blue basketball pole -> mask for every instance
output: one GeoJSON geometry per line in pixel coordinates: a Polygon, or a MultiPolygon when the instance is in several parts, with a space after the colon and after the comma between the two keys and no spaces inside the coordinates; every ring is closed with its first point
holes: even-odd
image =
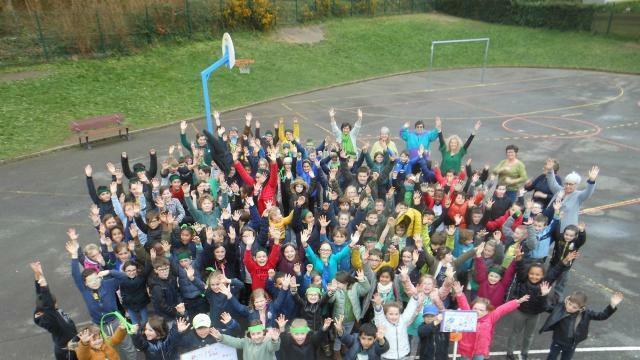
{"type": "Polygon", "coordinates": [[[205,108],[206,123],[209,132],[213,133],[213,126],[211,112],[211,107],[209,95],[208,90],[208,80],[212,72],[224,65],[229,65],[229,50],[227,46],[222,58],[217,61],[201,72],[201,77],[202,83],[205,108]]]}

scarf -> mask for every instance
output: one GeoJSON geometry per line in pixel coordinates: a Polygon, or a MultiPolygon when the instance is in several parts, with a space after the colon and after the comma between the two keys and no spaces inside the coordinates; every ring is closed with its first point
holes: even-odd
{"type": "Polygon", "coordinates": [[[386,285],[384,285],[378,282],[377,287],[377,291],[380,295],[384,297],[391,292],[392,292],[393,288],[393,282],[391,282],[386,285]]]}
{"type": "Polygon", "coordinates": [[[344,134],[343,132],[342,137],[342,146],[347,155],[356,155],[356,152],[354,148],[354,145],[351,138],[350,134],[344,134]]]}

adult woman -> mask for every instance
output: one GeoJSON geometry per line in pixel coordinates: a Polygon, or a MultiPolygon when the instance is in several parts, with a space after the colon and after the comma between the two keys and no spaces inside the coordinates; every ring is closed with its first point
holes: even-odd
{"type": "Polygon", "coordinates": [[[507,188],[506,196],[514,202],[516,199],[519,188],[527,181],[526,169],[524,163],[517,158],[518,148],[517,146],[512,144],[507,146],[505,150],[506,152],[506,159],[501,161],[492,171],[498,178],[498,184],[505,184],[507,188]]]}
{"type": "Polygon", "coordinates": [[[452,135],[447,138],[446,141],[443,135],[442,130],[441,122],[439,122],[439,126],[437,126],[438,131],[439,145],[440,143],[439,149],[442,155],[442,162],[440,166],[441,171],[444,175],[448,170],[452,170],[456,174],[460,171],[462,158],[466,155],[467,150],[481,125],[481,121],[477,121],[471,134],[461,148],[460,145],[462,143],[461,138],[457,135],[452,135]]]}
{"type": "Polygon", "coordinates": [[[380,129],[380,134],[379,138],[371,147],[370,152],[370,156],[375,159],[375,155],[379,152],[383,154],[388,150],[390,150],[393,156],[397,156],[398,150],[396,144],[391,140],[389,135],[390,131],[388,127],[384,126],[380,129]]]}

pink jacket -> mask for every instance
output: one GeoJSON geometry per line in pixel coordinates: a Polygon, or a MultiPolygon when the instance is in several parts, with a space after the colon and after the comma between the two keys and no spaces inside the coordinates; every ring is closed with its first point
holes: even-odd
{"type": "Polygon", "coordinates": [[[478,297],[487,298],[495,308],[503,304],[506,292],[515,275],[516,261],[512,261],[510,265],[504,273],[500,281],[494,285],[489,284],[488,279],[488,270],[482,257],[475,256],[474,260],[476,275],[475,279],[478,284],[478,297]]]}
{"type": "MultiPolygon", "coordinates": [[[[459,343],[459,355],[471,358],[475,355],[482,355],[485,357],[489,357],[490,348],[492,341],[494,330],[494,326],[501,317],[515,310],[520,306],[517,300],[512,300],[500,306],[493,311],[478,320],[476,332],[468,333],[463,333],[462,339],[459,343]]],[[[465,294],[457,294],[456,299],[461,310],[470,310],[465,294]]]]}

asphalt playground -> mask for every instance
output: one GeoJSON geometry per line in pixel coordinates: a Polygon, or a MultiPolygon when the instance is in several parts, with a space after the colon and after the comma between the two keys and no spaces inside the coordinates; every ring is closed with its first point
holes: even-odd
{"type": "MultiPolygon", "coordinates": [[[[413,73],[383,78],[288,97],[222,114],[224,126],[242,126],[245,112],[250,110],[265,130],[283,116],[289,125],[298,116],[302,125],[301,138],[323,139],[329,132],[328,109],[334,106],[338,123],[356,120],[357,109],[361,108],[364,114],[361,143],[375,140],[381,126],[388,126],[396,136],[404,121],[424,120],[430,129],[436,115],[442,118],[445,135],[458,134],[465,140],[476,120],[482,120],[482,126],[467,155],[476,167],[495,163],[504,157],[504,146],[513,143],[520,147],[519,157],[526,163],[529,177],[540,175],[545,160],[550,156],[559,159],[561,177],[574,169],[585,178],[589,168],[596,163],[601,169],[595,194],[586,203],[582,218],[587,224],[588,240],[581,257],[572,270],[567,291],[581,290],[587,293],[591,308],[603,309],[613,291],[623,291],[626,297],[619,310],[608,322],[592,322],[590,338],[579,346],[586,351],[577,353],[575,359],[640,359],[640,254],[637,241],[640,230],[640,117],[640,76],[583,71],[519,68],[492,68],[487,70],[484,83],[480,83],[480,69],[413,73]]],[[[86,192],[83,167],[92,163],[96,184],[107,184],[109,177],[104,164],[109,161],[119,163],[120,152],[126,151],[133,162],[148,162],[148,150],[155,147],[162,158],[166,157],[168,145],[179,141],[177,125],[134,134],[129,142],[117,140],[96,143],[92,151],[76,147],[0,166],[3,178],[0,184],[0,260],[3,270],[0,275],[0,359],[51,359],[51,337],[33,323],[34,293],[33,278],[27,263],[36,259],[42,262],[47,278],[60,306],[72,315],[78,325],[90,320],[81,299],[71,280],[69,260],[64,248],[67,227],[78,229],[81,245],[98,240],[86,216],[91,201],[86,192]]],[[[498,328],[491,351],[499,352],[505,349],[507,328],[498,328]]],[[[532,349],[547,350],[550,343],[549,333],[537,337],[532,349]]],[[[204,126],[201,120],[193,123],[189,136],[193,138],[195,130],[204,126]]],[[[533,351],[530,358],[546,357],[533,351]]]]}

